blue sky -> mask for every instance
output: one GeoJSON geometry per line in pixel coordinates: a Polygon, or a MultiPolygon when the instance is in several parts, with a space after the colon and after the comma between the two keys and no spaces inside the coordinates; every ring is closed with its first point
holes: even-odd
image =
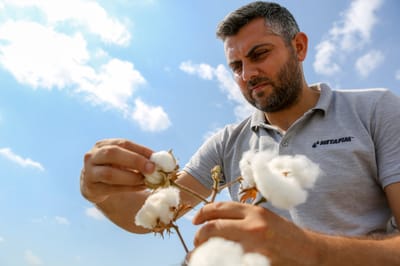
{"type": "MultiPolygon", "coordinates": [[[[10,266],[41,265],[47,266],[178,265],[184,256],[184,251],[175,234],[164,239],[151,235],[135,235],[125,232],[108,221],[81,197],[79,190],[79,175],[84,154],[97,140],[114,137],[127,138],[157,150],[167,150],[172,148],[182,167],[208,135],[227,124],[236,122],[251,112],[242,98],[226,66],[222,44],[215,36],[216,24],[230,11],[250,1],[195,0],[191,1],[169,0],[59,1],[19,0],[0,0],[0,265],[10,266]]],[[[319,1],[315,0],[293,1],[279,1],[295,14],[301,29],[309,35],[309,51],[304,66],[307,83],[326,82],[335,88],[385,87],[400,95],[400,37],[398,33],[400,3],[396,0],[319,1]]],[[[196,229],[187,216],[177,222],[188,245],[192,248],[192,238],[196,229]]]]}

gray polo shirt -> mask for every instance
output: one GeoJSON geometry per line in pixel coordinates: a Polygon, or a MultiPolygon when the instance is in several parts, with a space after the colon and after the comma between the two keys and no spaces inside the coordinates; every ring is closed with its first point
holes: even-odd
{"type": "MultiPolygon", "coordinates": [[[[303,154],[319,165],[322,171],[314,187],[310,190],[307,201],[288,212],[277,210],[267,204],[266,207],[290,219],[300,226],[327,233],[351,235],[365,235],[378,230],[384,230],[392,215],[383,190],[385,186],[400,181],[400,99],[388,90],[384,89],[344,90],[332,90],[325,84],[317,84],[312,87],[321,92],[318,103],[295,122],[283,135],[273,126],[267,123],[262,112],[256,111],[252,116],[238,124],[227,126],[206,141],[183,169],[211,189],[210,169],[216,165],[221,165],[226,183],[240,176],[239,161],[246,150],[255,150],[276,149],[280,155],[303,154]]],[[[233,200],[238,200],[237,196],[239,185],[230,187],[230,194],[233,200]]]]}

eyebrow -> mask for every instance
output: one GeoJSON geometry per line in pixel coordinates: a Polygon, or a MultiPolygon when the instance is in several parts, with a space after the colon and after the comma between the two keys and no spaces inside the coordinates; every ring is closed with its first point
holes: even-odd
{"type": "Polygon", "coordinates": [[[260,44],[253,47],[248,52],[245,56],[246,58],[250,58],[254,52],[256,50],[261,47],[266,46],[272,46],[272,44],[266,43],[262,43],[264,44],[260,44]]]}
{"type": "MultiPolygon", "coordinates": [[[[273,45],[269,43],[261,43],[263,44],[256,45],[249,50],[245,56],[247,58],[251,58],[253,53],[256,52],[254,51],[261,47],[267,46],[271,46],[272,47],[273,45]]],[[[237,64],[239,64],[242,62],[239,60],[234,60],[236,61],[232,61],[229,63],[229,67],[230,65],[231,67],[237,64]]]]}

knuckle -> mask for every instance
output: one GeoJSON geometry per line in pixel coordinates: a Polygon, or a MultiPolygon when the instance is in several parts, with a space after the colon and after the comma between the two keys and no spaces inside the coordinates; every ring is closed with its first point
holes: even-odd
{"type": "Polygon", "coordinates": [[[209,221],[205,224],[203,225],[202,229],[202,233],[207,236],[211,236],[217,230],[218,226],[218,225],[217,221],[213,220],[214,221],[209,221]]]}
{"type": "Polygon", "coordinates": [[[223,209],[223,208],[225,204],[224,202],[215,202],[213,205],[213,209],[211,209],[217,211],[222,209],[223,209]]]}
{"type": "Polygon", "coordinates": [[[99,148],[97,151],[98,156],[103,158],[112,157],[116,156],[118,152],[119,148],[116,146],[106,146],[99,148]]]}
{"type": "Polygon", "coordinates": [[[129,148],[130,144],[130,142],[128,140],[124,139],[119,139],[117,140],[116,141],[116,145],[120,146],[121,147],[126,149],[129,148]]]}
{"type": "Polygon", "coordinates": [[[88,163],[91,159],[93,155],[94,154],[90,151],[84,154],[84,163],[88,163]]]}

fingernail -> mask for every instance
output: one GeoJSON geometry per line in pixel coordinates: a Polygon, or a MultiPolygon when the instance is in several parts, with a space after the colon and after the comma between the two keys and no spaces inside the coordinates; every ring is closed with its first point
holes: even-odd
{"type": "Polygon", "coordinates": [[[146,171],[144,172],[151,174],[154,170],[155,166],[153,162],[146,162],[144,170],[146,171]]]}

